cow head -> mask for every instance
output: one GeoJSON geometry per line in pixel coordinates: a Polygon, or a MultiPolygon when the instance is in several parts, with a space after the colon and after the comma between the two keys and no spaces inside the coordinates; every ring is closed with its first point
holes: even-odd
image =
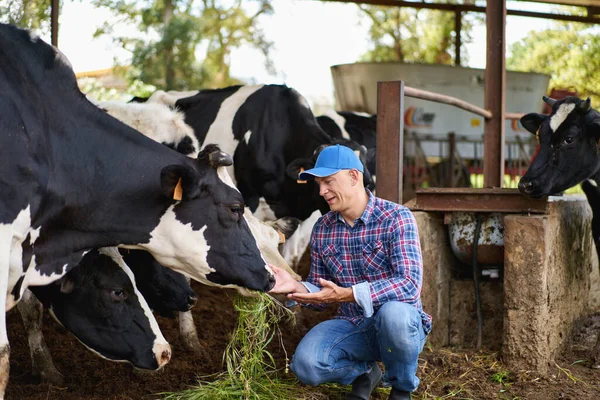
{"type": "Polygon", "coordinates": [[[544,96],[544,101],[552,106],[552,113],[548,116],[542,114],[532,113],[526,115],[521,118],[521,124],[539,139],[540,149],[525,175],[521,179],[518,186],[521,193],[533,197],[540,197],[557,193],[567,189],[596,173],[600,167],[600,160],[598,153],[600,134],[600,114],[591,108],[590,99],[584,100],[574,97],[569,97],[559,100],[555,100],[544,96]]]}
{"type": "Polygon", "coordinates": [[[105,248],[87,253],[78,265],[61,279],[47,286],[30,287],[31,290],[50,311],[54,318],[87,347],[104,358],[115,361],[127,361],[139,368],[156,370],[169,362],[171,353],[170,348],[159,329],[150,309],[132,281],[133,275],[124,263],[116,248],[105,248]]]}
{"type": "Polygon", "coordinates": [[[137,287],[147,301],[150,308],[163,317],[174,318],[177,312],[183,312],[188,311],[197,303],[197,297],[185,276],[161,265],[146,251],[132,250],[122,250],[122,257],[134,274],[137,287]]]}
{"type": "Polygon", "coordinates": [[[267,291],[273,287],[275,280],[272,272],[265,263],[244,217],[244,200],[225,169],[232,164],[231,156],[220,151],[217,145],[207,145],[196,160],[187,158],[189,163],[172,165],[163,168],[161,175],[162,194],[174,200],[162,216],[159,223],[151,233],[149,243],[123,247],[144,249],[150,252],[159,263],[206,284],[241,286],[252,290],[267,291]]]}

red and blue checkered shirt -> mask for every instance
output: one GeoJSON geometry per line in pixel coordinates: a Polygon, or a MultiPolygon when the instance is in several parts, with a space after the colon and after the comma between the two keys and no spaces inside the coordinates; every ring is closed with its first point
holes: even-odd
{"type": "MultiPolygon", "coordinates": [[[[352,287],[356,303],[340,303],[337,318],[345,318],[358,325],[365,318],[371,317],[386,301],[401,301],[415,306],[420,312],[424,331],[429,334],[432,317],[423,311],[420,297],[423,265],[417,225],[414,216],[407,207],[376,197],[368,190],[369,198],[368,203],[362,215],[350,227],[339,213],[330,211],[319,219],[314,225],[311,238],[311,270],[306,280],[307,289],[312,292],[320,289],[318,278],[329,280],[342,287],[352,287]]],[[[324,304],[316,308],[324,308],[328,305],[324,304]]]]}

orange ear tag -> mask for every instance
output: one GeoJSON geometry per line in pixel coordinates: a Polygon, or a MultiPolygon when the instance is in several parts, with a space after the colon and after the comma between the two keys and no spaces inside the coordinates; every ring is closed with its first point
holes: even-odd
{"type": "Polygon", "coordinates": [[[281,231],[277,230],[277,232],[279,236],[279,244],[285,243],[286,239],[284,234],[281,231]]]}
{"type": "Polygon", "coordinates": [[[182,192],[183,194],[181,179],[180,177],[179,179],[173,193],[173,199],[178,201],[182,200],[182,192]]]}
{"type": "MultiPolygon", "coordinates": [[[[298,178],[297,183],[300,184],[305,184],[308,182],[305,180],[299,180],[298,178]]],[[[303,172],[304,170],[305,169],[301,167],[299,173],[303,172]]]]}

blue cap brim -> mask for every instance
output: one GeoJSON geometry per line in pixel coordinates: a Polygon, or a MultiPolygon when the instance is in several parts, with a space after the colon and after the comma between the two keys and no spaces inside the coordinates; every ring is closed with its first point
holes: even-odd
{"type": "Polygon", "coordinates": [[[323,177],[332,175],[340,171],[341,169],[322,167],[318,167],[301,172],[297,177],[301,180],[309,180],[315,177],[323,177]]]}

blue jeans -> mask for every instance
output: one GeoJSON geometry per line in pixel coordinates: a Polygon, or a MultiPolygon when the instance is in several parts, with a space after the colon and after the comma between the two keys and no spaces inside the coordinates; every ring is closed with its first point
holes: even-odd
{"type": "Polygon", "coordinates": [[[317,385],[328,382],[349,385],[359,376],[370,370],[375,361],[382,361],[385,367],[384,379],[397,389],[412,392],[418,387],[420,381],[416,374],[418,358],[426,340],[426,335],[423,330],[420,312],[413,306],[402,302],[394,301],[384,304],[371,318],[367,318],[358,326],[344,319],[327,320],[313,327],[300,342],[292,359],[290,368],[301,382],[308,385],[317,385]]]}

